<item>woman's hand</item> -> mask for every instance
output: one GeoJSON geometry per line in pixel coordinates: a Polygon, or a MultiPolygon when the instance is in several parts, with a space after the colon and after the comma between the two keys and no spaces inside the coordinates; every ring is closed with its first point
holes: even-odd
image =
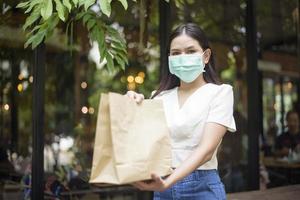
{"type": "Polygon", "coordinates": [[[133,91],[127,91],[126,96],[127,96],[132,99],[138,103],[141,103],[144,99],[144,95],[139,93],[137,93],[133,91]]]}
{"type": "Polygon", "coordinates": [[[156,174],[151,174],[151,176],[152,180],[148,181],[141,181],[133,183],[132,185],[137,188],[141,190],[150,191],[156,191],[161,192],[165,190],[170,187],[170,186],[165,179],[163,179],[159,176],[156,174]]]}

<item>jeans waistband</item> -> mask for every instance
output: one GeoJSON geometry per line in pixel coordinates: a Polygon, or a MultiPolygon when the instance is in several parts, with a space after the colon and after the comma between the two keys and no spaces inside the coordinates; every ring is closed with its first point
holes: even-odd
{"type": "Polygon", "coordinates": [[[196,170],[187,176],[182,180],[183,182],[187,181],[200,180],[205,181],[203,180],[209,178],[210,180],[214,179],[215,180],[220,180],[218,172],[216,169],[211,169],[213,170],[196,170]]]}

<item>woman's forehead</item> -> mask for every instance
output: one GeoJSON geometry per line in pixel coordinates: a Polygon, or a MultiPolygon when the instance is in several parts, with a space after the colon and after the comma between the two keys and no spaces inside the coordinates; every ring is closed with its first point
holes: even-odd
{"type": "Polygon", "coordinates": [[[198,42],[198,41],[189,36],[185,34],[181,34],[183,35],[180,35],[174,38],[171,42],[170,49],[179,49],[196,48],[201,48],[201,47],[198,42]]]}

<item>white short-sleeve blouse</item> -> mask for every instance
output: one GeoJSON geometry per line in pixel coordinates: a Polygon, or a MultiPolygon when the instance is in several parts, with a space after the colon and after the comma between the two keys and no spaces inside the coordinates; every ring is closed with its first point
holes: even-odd
{"type": "MultiPolygon", "coordinates": [[[[207,83],[196,90],[184,103],[181,108],[179,107],[178,96],[178,87],[165,91],[164,91],[154,98],[157,99],[162,99],[164,107],[167,123],[170,130],[172,147],[172,164],[174,168],[178,167],[192,152],[199,144],[206,123],[209,122],[217,123],[227,127],[228,131],[234,132],[236,129],[235,122],[233,116],[233,91],[231,86],[227,84],[218,85],[211,83],[207,83]]],[[[218,165],[216,154],[218,147],[214,153],[211,160],[200,166],[198,169],[217,169],[218,165]]]]}

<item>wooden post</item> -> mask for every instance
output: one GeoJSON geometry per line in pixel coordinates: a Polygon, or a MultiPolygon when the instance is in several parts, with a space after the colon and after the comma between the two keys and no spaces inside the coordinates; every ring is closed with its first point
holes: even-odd
{"type": "Polygon", "coordinates": [[[261,110],[259,82],[260,81],[257,63],[258,57],[257,45],[256,16],[256,4],[255,0],[247,0],[246,17],[246,37],[247,59],[247,75],[248,107],[248,178],[249,182],[248,187],[251,190],[255,190],[259,189],[259,136],[262,132],[262,121],[261,110]]]}
{"type": "Polygon", "coordinates": [[[44,200],[44,168],[43,164],[44,154],[44,108],[45,72],[45,43],[41,43],[34,51],[34,55],[33,76],[33,133],[33,144],[32,167],[32,200],[44,200]]]}
{"type": "Polygon", "coordinates": [[[159,32],[160,52],[160,77],[163,72],[161,71],[166,68],[167,63],[166,54],[168,39],[170,31],[171,26],[170,17],[170,4],[165,1],[158,0],[159,6],[159,32]]]}

